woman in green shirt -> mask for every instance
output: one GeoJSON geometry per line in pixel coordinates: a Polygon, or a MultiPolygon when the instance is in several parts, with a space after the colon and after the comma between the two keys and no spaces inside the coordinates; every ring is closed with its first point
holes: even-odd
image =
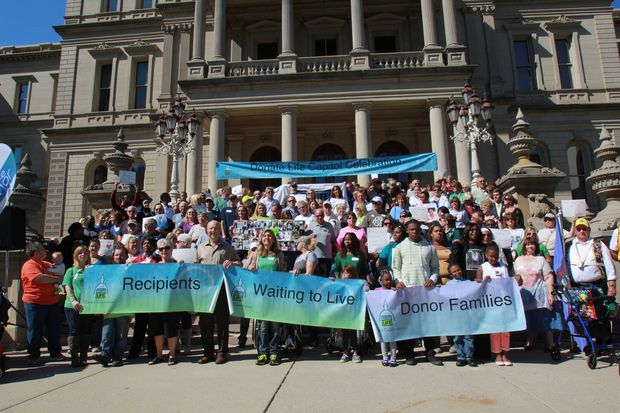
{"type": "MultiPolygon", "coordinates": [[[[266,228],[262,233],[260,239],[260,243],[255,254],[249,259],[251,260],[248,266],[250,270],[257,270],[287,272],[286,261],[283,254],[280,250],[279,244],[272,230],[266,228]]],[[[259,326],[259,336],[258,345],[259,355],[256,364],[261,365],[269,364],[273,366],[280,364],[280,343],[282,326],[281,323],[261,320],[259,326]]]]}
{"type": "Polygon", "coordinates": [[[368,261],[361,250],[359,241],[354,233],[349,232],[345,234],[341,244],[340,252],[335,257],[333,276],[340,278],[344,269],[347,265],[351,265],[355,268],[357,276],[361,279],[365,279],[371,286],[373,281],[369,279],[369,272],[368,261]]]}
{"type": "Polygon", "coordinates": [[[88,350],[90,341],[90,333],[94,319],[94,315],[84,315],[79,313],[84,309],[80,302],[84,278],[84,270],[86,266],[90,264],[90,254],[87,246],[79,246],[74,250],[73,257],[73,266],[66,271],[63,281],[63,286],[66,292],[65,311],[67,321],[69,328],[68,342],[71,356],[71,366],[75,368],[85,366],[87,363],[88,350]]]}

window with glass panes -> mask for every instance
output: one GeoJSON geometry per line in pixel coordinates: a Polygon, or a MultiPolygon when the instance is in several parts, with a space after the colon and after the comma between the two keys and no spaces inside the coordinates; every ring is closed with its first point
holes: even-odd
{"type": "Polygon", "coordinates": [[[558,67],[560,80],[560,84],[562,89],[568,89],[573,88],[572,69],[572,65],[570,59],[569,49],[570,47],[569,43],[569,39],[563,38],[565,39],[555,39],[555,44],[556,56],[558,67]]]}
{"type": "Polygon", "coordinates": [[[27,113],[28,107],[29,82],[25,82],[18,84],[18,92],[17,113],[27,113]]]}
{"type": "Polygon", "coordinates": [[[98,111],[108,111],[110,104],[111,89],[112,71],[112,64],[105,64],[100,67],[99,94],[98,111]]]}
{"type": "Polygon", "coordinates": [[[315,39],[315,56],[332,56],[338,54],[337,49],[337,38],[325,38],[323,39],[315,39]]]}
{"type": "Polygon", "coordinates": [[[148,9],[153,8],[153,6],[154,0],[141,0],[141,8],[144,9],[148,9]]]}
{"type": "Polygon", "coordinates": [[[529,40],[516,40],[513,42],[517,77],[517,91],[531,91],[535,89],[535,85],[534,72],[532,62],[531,49],[529,40]]]}
{"type": "Polygon", "coordinates": [[[118,10],[118,0],[103,0],[103,6],[102,11],[107,12],[114,12],[118,10]]]}
{"type": "Polygon", "coordinates": [[[135,75],[135,83],[134,104],[134,108],[145,108],[147,101],[148,72],[148,62],[139,62],[136,64],[135,75]]]}

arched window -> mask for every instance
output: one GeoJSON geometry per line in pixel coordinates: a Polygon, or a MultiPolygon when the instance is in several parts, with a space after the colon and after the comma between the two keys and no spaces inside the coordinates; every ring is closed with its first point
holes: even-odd
{"type": "Polygon", "coordinates": [[[573,199],[585,199],[589,208],[597,209],[600,205],[599,200],[592,190],[591,186],[587,183],[586,179],[590,174],[593,169],[593,162],[592,151],[589,145],[584,142],[576,142],[570,145],[567,151],[569,172],[568,177],[570,182],[570,186],[573,199]]]}
{"type": "MultiPolygon", "coordinates": [[[[334,144],[328,143],[320,146],[313,152],[311,160],[314,161],[332,161],[345,159],[346,155],[343,149],[339,146],[334,144]]],[[[330,176],[328,177],[316,177],[313,179],[315,183],[323,183],[342,182],[346,180],[346,177],[340,176],[330,176]]]]}
{"type": "Polygon", "coordinates": [[[547,148],[545,144],[539,141],[534,144],[532,152],[530,156],[531,161],[535,162],[544,167],[551,167],[551,163],[549,159],[549,153],[547,148]]]}
{"type": "MultiPolygon", "coordinates": [[[[375,157],[396,156],[402,156],[409,155],[409,151],[402,143],[395,141],[389,141],[380,145],[377,149],[375,153],[375,157]]],[[[401,173],[397,174],[390,174],[392,175],[384,174],[378,176],[383,181],[387,181],[389,177],[394,178],[406,185],[409,180],[408,173],[401,173]]]]}
{"type": "Polygon", "coordinates": [[[142,189],[144,188],[145,170],[145,163],[142,159],[138,158],[136,158],[130,169],[132,171],[136,173],[136,185],[137,185],[142,189]]]}
{"type": "Polygon", "coordinates": [[[106,182],[107,178],[108,172],[107,166],[102,164],[95,167],[93,173],[93,179],[92,184],[95,185],[101,184],[105,182],[106,182]]]}
{"type": "MultiPolygon", "coordinates": [[[[277,162],[281,161],[281,152],[277,149],[273,147],[269,146],[263,146],[255,151],[250,158],[250,162],[277,162]]],[[[251,179],[249,183],[250,189],[255,190],[259,190],[263,191],[265,187],[270,186],[277,187],[281,185],[281,179],[251,179]]]]}

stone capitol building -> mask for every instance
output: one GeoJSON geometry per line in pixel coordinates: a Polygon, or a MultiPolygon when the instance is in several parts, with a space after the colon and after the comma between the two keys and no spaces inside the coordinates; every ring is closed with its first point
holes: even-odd
{"type": "MultiPolygon", "coordinates": [[[[176,97],[199,116],[202,125],[192,143],[193,150],[179,162],[180,188],[190,194],[226,184],[215,179],[216,161],[255,161],[330,160],[436,152],[439,168],[435,176],[449,174],[468,184],[473,174],[468,144],[451,140],[454,130],[446,111],[451,96],[460,105],[462,88],[468,80],[480,96],[492,100],[495,144],[479,143],[480,173],[490,180],[501,178],[516,162],[509,144],[516,131],[517,114],[522,113],[533,137],[530,158],[548,171],[562,173],[551,196],[556,200],[585,198],[594,212],[604,206],[605,199],[597,195],[586,178],[602,164],[595,152],[606,129],[612,141],[620,138],[620,10],[612,10],[609,1],[505,0],[66,0],[64,23],[54,28],[62,39],[60,43],[0,47],[0,141],[11,146],[31,176],[30,189],[39,198],[28,213],[28,224],[47,237],[65,236],[67,226],[93,211],[82,190],[115,178],[104,159],[121,132],[141,188],[155,199],[170,188],[171,157],[156,153],[155,123],[176,97]]],[[[228,183],[256,187],[265,183],[246,180],[232,180],[228,183]]],[[[432,182],[432,172],[406,176],[432,182]]],[[[325,177],[304,181],[329,182],[325,177]]],[[[369,177],[354,177],[364,184],[369,177]]]]}

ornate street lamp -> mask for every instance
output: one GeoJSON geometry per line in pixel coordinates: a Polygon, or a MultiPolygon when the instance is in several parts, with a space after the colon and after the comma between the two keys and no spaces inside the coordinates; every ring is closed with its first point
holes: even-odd
{"type": "Polygon", "coordinates": [[[185,105],[178,96],[170,105],[168,113],[162,113],[162,115],[156,123],[156,140],[158,153],[172,156],[172,169],[170,181],[170,189],[169,194],[173,202],[176,202],[180,194],[178,188],[179,177],[178,168],[179,159],[194,150],[190,145],[194,138],[200,124],[197,116],[194,112],[189,116],[184,113],[185,105]]]}
{"type": "Polygon", "coordinates": [[[493,107],[490,101],[486,97],[481,99],[471,85],[467,82],[462,90],[463,104],[459,106],[451,97],[445,110],[453,126],[453,136],[449,137],[456,142],[466,142],[471,155],[472,186],[477,185],[477,179],[480,175],[480,169],[477,151],[478,142],[488,142],[493,145],[494,136],[492,129],[492,115],[493,107]],[[484,126],[479,126],[481,117],[484,122],[484,126]],[[462,128],[458,128],[459,120],[462,128]]]}

